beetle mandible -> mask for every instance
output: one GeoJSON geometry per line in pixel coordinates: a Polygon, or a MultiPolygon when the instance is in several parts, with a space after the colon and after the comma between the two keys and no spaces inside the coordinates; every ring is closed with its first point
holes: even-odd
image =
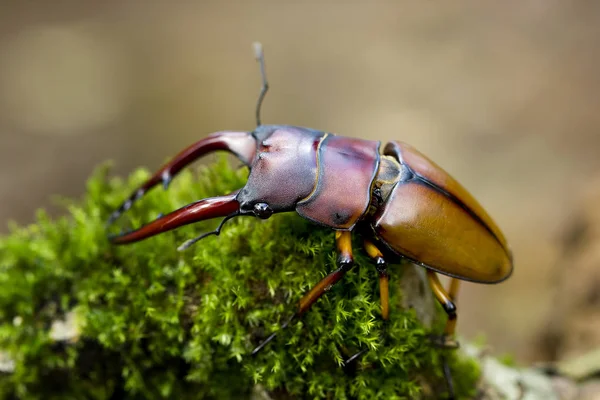
{"type": "MultiPolygon", "coordinates": [[[[184,249],[210,234],[218,235],[226,221],[236,216],[247,215],[265,219],[277,213],[295,211],[308,220],[334,230],[338,254],[337,267],[300,299],[296,313],[282,327],[308,310],[331,286],[338,282],[353,265],[351,234],[359,233],[363,236],[365,250],[376,266],[379,275],[382,318],[389,319],[387,254],[406,259],[425,268],[432,291],[449,317],[439,343],[442,347],[456,348],[458,344],[454,339],[456,316],[455,300],[461,280],[487,284],[499,283],[508,278],[514,269],[512,255],[504,235],[486,211],[463,186],[440,167],[413,147],[403,142],[393,141],[382,147],[381,142],[341,136],[308,128],[283,125],[262,125],[260,119],[261,104],[268,89],[262,46],[255,44],[256,57],[260,64],[262,86],[256,108],[257,128],[250,132],[232,131],[216,132],[186,148],[160,169],[127,199],[109,218],[109,225],[151,188],[161,183],[167,188],[172,178],[187,165],[204,155],[219,150],[227,151],[238,157],[251,172],[244,187],[228,195],[199,200],[151,222],[136,230],[111,237],[112,244],[124,244],[134,242],[192,223],[219,217],[225,217],[216,230],[187,241],[178,250],[184,249]],[[437,277],[438,273],[451,277],[449,290],[445,289],[437,277]]],[[[273,338],[273,333],[254,350],[253,355],[273,338]]]]}

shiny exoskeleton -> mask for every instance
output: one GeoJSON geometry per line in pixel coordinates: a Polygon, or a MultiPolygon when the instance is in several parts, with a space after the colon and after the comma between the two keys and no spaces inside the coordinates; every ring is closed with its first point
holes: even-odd
{"type": "MultiPolygon", "coordinates": [[[[438,343],[445,347],[457,347],[453,338],[456,321],[455,299],[460,280],[489,284],[501,282],[510,276],[513,269],[512,257],[504,235],[488,214],[466,189],[439,166],[408,144],[392,140],[383,147],[382,142],[341,136],[307,128],[282,125],[261,125],[259,117],[260,105],[268,87],[264,73],[264,61],[261,51],[258,55],[263,75],[263,87],[257,108],[257,128],[250,132],[223,131],[212,134],[187,148],[159,170],[111,215],[111,223],[147,191],[161,182],[166,188],[174,175],[191,162],[210,152],[224,150],[236,155],[251,171],[244,187],[228,195],[200,200],[162,217],[136,230],[110,238],[114,244],[131,243],[187,224],[218,217],[225,217],[217,230],[186,242],[181,250],[209,234],[218,234],[226,220],[239,215],[251,215],[264,219],[277,213],[294,211],[308,220],[334,230],[339,255],[337,268],[323,279],[300,300],[296,313],[282,327],[306,311],[332,285],[339,281],[353,265],[351,235],[356,232],[363,236],[366,253],[373,259],[379,273],[382,318],[389,319],[387,261],[384,254],[402,257],[426,268],[431,289],[448,314],[446,328],[438,343]],[[447,291],[439,281],[437,272],[452,277],[450,287],[447,291]]],[[[255,353],[273,338],[274,333],[256,348],[255,353]]]]}

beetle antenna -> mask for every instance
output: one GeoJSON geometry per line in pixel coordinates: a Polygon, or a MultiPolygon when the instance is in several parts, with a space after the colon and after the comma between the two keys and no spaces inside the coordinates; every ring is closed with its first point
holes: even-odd
{"type": "Polygon", "coordinates": [[[256,118],[257,126],[261,126],[261,121],[260,114],[262,103],[267,92],[269,87],[266,76],[265,67],[264,53],[262,43],[258,42],[253,43],[256,60],[259,62],[262,80],[262,84],[260,93],[257,101],[256,108],[256,118]]]}

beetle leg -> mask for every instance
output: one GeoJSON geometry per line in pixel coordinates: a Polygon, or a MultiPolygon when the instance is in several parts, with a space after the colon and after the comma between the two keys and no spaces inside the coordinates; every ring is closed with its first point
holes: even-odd
{"type": "Polygon", "coordinates": [[[338,254],[337,262],[338,268],[323,279],[316,285],[299,301],[298,314],[302,314],[305,312],[327,291],[344,276],[347,271],[353,266],[354,262],[351,244],[351,233],[347,231],[336,231],[336,235],[335,235],[338,254]]]}
{"type": "Polygon", "coordinates": [[[448,316],[448,318],[441,343],[442,347],[454,348],[458,347],[458,343],[452,339],[454,335],[455,331],[457,316],[456,311],[456,307],[450,295],[446,291],[439,280],[436,272],[431,270],[427,270],[428,279],[433,292],[438,301],[440,302],[448,316]]]}
{"type": "Polygon", "coordinates": [[[179,251],[183,251],[187,249],[197,242],[211,235],[219,236],[222,229],[225,223],[232,218],[239,215],[238,211],[225,217],[214,231],[206,232],[194,238],[187,240],[183,243],[176,249],[179,251]]]}
{"type": "MultiPolygon", "coordinates": [[[[364,239],[364,247],[368,255],[375,263],[379,276],[380,298],[383,321],[387,321],[389,318],[389,276],[387,272],[387,263],[384,258],[382,252],[378,249],[374,243],[367,239],[364,239]]],[[[359,351],[344,361],[344,365],[349,365],[369,350],[366,348],[359,351]]]]}
{"type": "MultiPolygon", "coordinates": [[[[458,287],[458,283],[454,283],[455,279],[454,278],[450,285],[450,294],[445,290],[438,277],[436,272],[431,270],[427,270],[428,279],[433,292],[438,301],[440,302],[447,314],[448,318],[444,332],[442,337],[438,344],[446,348],[458,348],[458,343],[453,339],[456,325],[456,307],[453,301],[457,293],[458,287]]],[[[443,371],[448,389],[450,399],[454,399],[454,387],[450,369],[445,356],[442,356],[443,371]]]]}
{"type": "Polygon", "coordinates": [[[458,292],[460,285],[460,280],[455,278],[451,278],[448,294],[451,300],[456,303],[458,292]]]}
{"type": "Polygon", "coordinates": [[[216,132],[184,149],[155,173],[141,186],[130,195],[121,205],[118,209],[111,214],[108,220],[107,225],[111,224],[124,212],[131,208],[132,204],[152,188],[161,182],[166,190],[173,177],[177,174],[185,167],[202,156],[214,151],[221,150],[228,151],[234,154],[246,165],[250,164],[254,156],[256,149],[256,142],[252,135],[246,132],[227,132],[216,132]]]}
{"type": "Polygon", "coordinates": [[[387,263],[383,257],[382,252],[370,241],[365,239],[364,244],[365,249],[368,255],[374,260],[379,276],[380,298],[382,313],[382,317],[385,321],[389,319],[389,276],[387,272],[387,263]]]}
{"type": "MultiPolygon", "coordinates": [[[[292,321],[300,316],[304,313],[326,292],[335,284],[342,279],[346,272],[353,266],[354,262],[351,244],[351,232],[347,231],[336,231],[336,244],[338,252],[337,264],[338,268],[329,274],[315,285],[311,290],[300,299],[296,313],[291,316],[285,323],[281,325],[281,329],[286,328],[292,321]]],[[[276,336],[277,332],[274,332],[257,347],[253,350],[252,355],[256,354],[259,351],[276,336]]]]}

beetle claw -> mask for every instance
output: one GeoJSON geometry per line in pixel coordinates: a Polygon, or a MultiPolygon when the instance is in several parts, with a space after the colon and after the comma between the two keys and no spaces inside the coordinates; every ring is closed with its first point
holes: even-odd
{"type": "Polygon", "coordinates": [[[357,360],[357,359],[368,351],[368,348],[366,348],[362,350],[353,355],[343,362],[345,367],[357,360]]]}
{"type": "Polygon", "coordinates": [[[261,343],[252,351],[251,355],[253,356],[255,355],[261,350],[271,341],[274,339],[277,333],[278,332],[274,332],[261,343]]]}
{"type": "Polygon", "coordinates": [[[460,345],[458,341],[447,335],[442,334],[444,335],[431,335],[430,338],[434,346],[439,347],[437,348],[452,349],[456,349],[460,348],[460,345]]]}
{"type": "MultiPolygon", "coordinates": [[[[270,342],[275,338],[278,332],[277,330],[276,332],[274,332],[262,342],[252,351],[251,355],[253,356],[255,355],[261,350],[270,342]]],[[[281,325],[280,330],[282,330],[286,328],[298,315],[297,313],[294,313],[288,320],[281,325]]]]}

